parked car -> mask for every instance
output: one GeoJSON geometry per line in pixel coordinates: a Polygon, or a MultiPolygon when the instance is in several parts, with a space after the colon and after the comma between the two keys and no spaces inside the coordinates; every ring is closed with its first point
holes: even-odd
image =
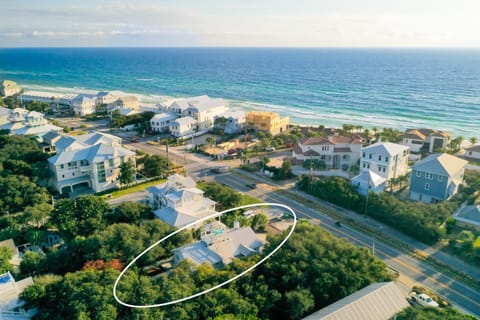
{"type": "Polygon", "coordinates": [[[254,183],[250,183],[252,184],[246,184],[247,187],[251,189],[254,189],[258,186],[254,183]]]}
{"type": "Polygon", "coordinates": [[[267,148],[266,146],[265,151],[270,152],[277,150],[273,147],[271,146],[268,147],[267,148]]]}
{"type": "Polygon", "coordinates": [[[132,137],[131,140],[131,142],[135,142],[133,143],[139,142],[139,138],[137,137],[132,137]]]}
{"type": "Polygon", "coordinates": [[[411,295],[411,300],[416,303],[422,306],[427,307],[437,307],[440,305],[435,301],[428,295],[424,293],[418,294],[414,292],[412,292],[411,295]]]}

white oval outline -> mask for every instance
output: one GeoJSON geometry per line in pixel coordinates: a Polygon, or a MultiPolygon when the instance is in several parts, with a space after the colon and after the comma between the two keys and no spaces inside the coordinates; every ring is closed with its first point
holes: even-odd
{"type": "Polygon", "coordinates": [[[125,267],[115,281],[113,289],[113,294],[116,301],[124,306],[132,308],[148,308],[161,307],[175,304],[195,298],[210,292],[234,281],[257,267],[264,262],[283,246],[286,241],[290,238],[297,224],[297,217],[293,209],[285,205],[276,203],[259,203],[255,204],[250,204],[230,209],[202,218],[184,226],[181,228],[173,232],[156,242],[142,252],[125,267]],[[194,225],[212,218],[217,217],[229,212],[241,209],[253,207],[257,207],[258,206],[273,206],[285,208],[292,213],[294,220],[293,225],[285,239],[271,252],[254,265],[245,270],[241,273],[230,279],[213,287],[187,297],[181,298],[176,300],[163,303],[148,305],[134,305],[123,302],[117,297],[116,288],[121,278],[128,269],[140,258],[154,247],[176,234],[194,225]]]}

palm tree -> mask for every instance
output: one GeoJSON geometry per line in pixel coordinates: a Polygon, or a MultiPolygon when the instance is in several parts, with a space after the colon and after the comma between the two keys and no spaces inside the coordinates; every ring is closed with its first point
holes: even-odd
{"type": "Polygon", "coordinates": [[[472,137],[468,140],[470,141],[472,145],[476,144],[478,141],[479,140],[475,137],[472,137]]]}

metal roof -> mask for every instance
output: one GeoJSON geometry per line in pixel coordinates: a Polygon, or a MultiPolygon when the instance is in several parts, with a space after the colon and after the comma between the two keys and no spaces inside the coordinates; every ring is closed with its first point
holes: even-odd
{"type": "Polygon", "coordinates": [[[401,311],[410,306],[405,297],[401,292],[394,282],[382,282],[372,284],[334,303],[302,319],[305,320],[371,320],[388,320],[401,311]]]}
{"type": "Polygon", "coordinates": [[[441,154],[435,154],[431,155],[424,159],[416,163],[412,168],[414,170],[439,174],[441,175],[450,176],[454,175],[457,172],[465,167],[468,163],[468,161],[459,158],[445,153],[441,154]]]}
{"type": "Polygon", "coordinates": [[[370,152],[379,154],[393,156],[397,154],[400,154],[409,149],[409,147],[407,146],[389,142],[378,142],[374,144],[369,146],[362,149],[362,151],[370,152]]]}

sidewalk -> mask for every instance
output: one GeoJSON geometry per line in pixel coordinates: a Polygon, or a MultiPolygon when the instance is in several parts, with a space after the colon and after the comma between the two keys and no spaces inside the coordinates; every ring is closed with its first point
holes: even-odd
{"type": "Polygon", "coordinates": [[[277,185],[280,188],[289,193],[306,198],[318,204],[334,210],[345,218],[351,219],[364,227],[378,232],[381,237],[387,236],[396,241],[404,243],[410,250],[417,249],[422,254],[433,258],[442,264],[449,266],[465,274],[475,280],[480,282],[480,269],[472,265],[465,262],[458,258],[446,253],[438,251],[435,247],[431,247],[408,236],[374,219],[340,207],[325,201],[319,199],[302,191],[293,191],[282,186],[271,180],[260,175],[240,170],[234,170],[238,173],[255,179],[264,181],[265,183],[277,185]]]}

